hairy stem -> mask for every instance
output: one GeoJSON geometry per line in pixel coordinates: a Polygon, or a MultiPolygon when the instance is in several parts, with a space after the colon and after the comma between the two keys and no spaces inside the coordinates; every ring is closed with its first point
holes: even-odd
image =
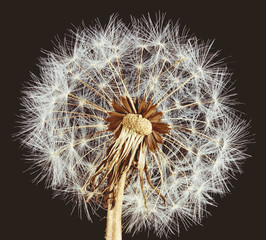
{"type": "Polygon", "coordinates": [[[121,221],[122,209],[122,205],[124,190],[127,171],[125,171],[121,176],[121,177],[116,186],[114,186],[114,190],[110,195],[108,201],[107,226],[106,224],[106,240],[122,240],[122,225],[121,221]]]}

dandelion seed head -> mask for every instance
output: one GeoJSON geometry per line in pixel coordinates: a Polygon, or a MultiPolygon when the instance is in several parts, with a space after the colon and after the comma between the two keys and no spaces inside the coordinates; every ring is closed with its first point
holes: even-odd
{"type": "Polygon", "coordinates": [[[161,16],[153,22],[150,17],[139,19],[133,18],[129,27],[116,17],[111,17],[108,25],[102,26],[98,23],[91,27],[80,28],[73,34],[71,44],[67,41],[62,43],[55,52],[47,53],[47,57],[40,60],[40,78],[32,76],[33,80],[29,87],[24,89],[21,136],[22,142],[37,156],[31,158],[33,163],[42,169],[40,180],[46,179],[46,186],[55,189],[55,195],[62,195],[83,208],[86,215],[90,219],[90,213],[105,206],[122,174],[126,172],[126,177],[123,202],[123,221],[125,231],[137,232],[145,228],[153,231],[160,236],[179,230],[180,223],[199,223],[207,213],[207,205],[215,205],[214,194],[221,195],[228,191],[228,178],[240,171],[240,163],[246,158],[247,130],[248,125],[232,107],[235,102],[231,93],[227,88],[231,75],[225,67],[216,62],[217,52],[212,51],[212,42],[204,42],[194,37],[183,34],[179,26],[167,21],[161,16]]]}

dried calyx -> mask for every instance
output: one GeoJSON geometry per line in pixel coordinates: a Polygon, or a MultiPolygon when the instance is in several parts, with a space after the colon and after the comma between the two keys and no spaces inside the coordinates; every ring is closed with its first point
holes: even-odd
{"type": "Polygon", "coordinates": [[[87,198],[87,202],[94,196],[96,201],[100,196],[104,195],[104,206],[109,208],[109,205],[114,206],[117,192],[117,186],[120,186],[121,179],[124,175],[125,181],[125,188],[129,185],[136,170],[139,175],[141,187],[146,209],[148,211],[146,204],[146,197],[143,188],[143,172],[144,172],[148,183],[161,198],[165,204],[165,198],[152,183],[148,172],[147,159],[147,149],[154,153],[159,149],[158,144],[162,144],[163,142],[162,134],[167,134],[169,130],[168,124],[161,122],[162,112],[157,112],[157,105],[153,105],[143,97],[140,102],[138,98],[134,101],[129,97],[122,97],[122,95],[118,101],[113,101],[113,107],[114,111],[108,112],[109,116],[106,120],[108,124],[108,130],[114,132],[113,140],[107,149],[105,158],[99,166],[87,185],[87,187],[94,190],[87,198]],[[104,172],[103,177],[99,180],[95,180],[104,172]],[[106,179],[107,184],[104,183],[106,179]]]}
{"type": "Polygon", "coordinates": [[[163,143],[162,139],[161,134],[167,134],[169,130],[169,125],[165,123],[161,122],[162,112],[157,112],[157,105],[152,105],[150,101],[146,101],[145,96],[139,101],[138,97],[134,103],[129,97],[121,97],[119,102],[113,101],[113,105],[114,111],[109,112],[109,117],[105,120],[109,123],[108,130],[115,132],[115,138],[118,138],[121,132],[123,127],[128,127],[139,134],[145,135],[144,142],[150,151],[155,152],[158,147],[158,143],[163,143]],[[134,121],[136,124],[132,127],[131,127],[134,121]],[[145,126],[148,128],[144,130],[145,126]],[[137,115],[134,118],[133,115],[137,115]],[[138,120],[136,119],[138,115],[138,120]]]}

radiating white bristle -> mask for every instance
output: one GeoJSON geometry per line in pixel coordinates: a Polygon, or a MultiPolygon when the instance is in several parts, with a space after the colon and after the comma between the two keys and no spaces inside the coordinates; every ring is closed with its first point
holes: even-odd
{"type": "MultiPolygon", "coordinates": [[[[226,68],[213,61],[217,54],[211,52],[212,42],[204,43],[196,38],[181,34],[179,26],[165,21],[160,16],[154,23],[150,18],[132,19],[131,26],[127,26],[120,20],[112,16],[109,23],[104,28],[98,23],[92,27],[78,29],[73,38],[74,44],[69,46],[66,42],[59,46],[55,53],[50,52],[46,58],[42,58],[40,64],[40,78],[32,75],[32,81],[24,90],[24,96],[21,100],[24,107],[20,139],[32,152],[31,161],[41,169],[40,179],[45,178],[47,186],[55,190],[55,194],[70,197],[79,206],[83,205],[89,218],[89,211],[83,197],[91,193],[84,186],[100,164],[113,136],[113,132],[102,132],[108,127],[104,119],[108,117],[107,112],[113,110],[111,103],[121,95],[129,94],[133,98],[147,95],[153,104],[158,104],[158,111],[164,112],[162,119],[171,126],[170,135],[163,136],[164,142],[156,153],[148,153],[148,170],[152,182],[166,198],[167,207],[143,177],[149,218],[147,216],[137,173],[133,178],[124,195],[123,208],[124,230],[136,232],[145,228],[153,230],[160,236],[179,230],[179,223],[198,223],[206,213],[206,205],[215,205],[214,194],[223,194],[229,190],[227,186],[230,175],[240,171],[240,162],[247,157],[245,153],[247,123],[241,119],[232,107],[235,103],[227,87],[230,77],[226,68]]],[[[98,203],[89,203],[92,209],[97,209],[98,203]]]]}

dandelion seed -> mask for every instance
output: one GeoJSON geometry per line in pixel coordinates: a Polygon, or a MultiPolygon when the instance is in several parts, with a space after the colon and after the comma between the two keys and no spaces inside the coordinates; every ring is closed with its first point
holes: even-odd
{"type": "Polygon", "coordinates": [[[227,178],[239,170],[239,163],[248,156],[244,152],[247,142],[247,124],[231,106],[234,100],[227,94],[226,87],[230,79],[226,68],[214,63],[217,54],[210,52],[211,45],[179,33],[179,26],[165,21],[162,15],[154,22],[149,18],[133,19],[130,28],[115,17],[111,17],[110,21],[104,28],[97,23],[94,27],[79,29],[74,35],[74,45],[68,45],[66,41],[55,53],[50,52],[46,58],[41,59],[40,69],[42,74],[41,79],[33,76],[34,80],[22,99],[24,110],[21,137],[24,144],[39,154],[33,163],[43,169],[41,179],[46,178],[47,185],[56,191],[57,196],[62,194],[82,204],[89,219],[90,207],[93,213],[100,206],[107,209],[107,221],[106,240],[121,240],[121,225],[123,221],[125,231],[137,232],[143,227],[154,230],[159,237],[175,230],[179,231],[179,224],[190,220],[195,223],[200,222],[208,204],[214,204],[213,194],[224,194],[227,190],[227,178]]]}

